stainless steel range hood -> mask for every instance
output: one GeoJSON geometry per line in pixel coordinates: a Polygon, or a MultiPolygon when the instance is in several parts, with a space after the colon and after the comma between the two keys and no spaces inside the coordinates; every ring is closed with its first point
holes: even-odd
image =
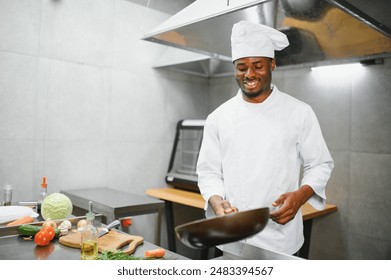
{"type": "Polygon", "coordinates": [[[233,72],[232,62],[229,60],[224,60],[207,54],[184,50],[179,48],[168,47],[160,57],[153,65],[154,68],[168,68],[173,71],[179,72],[202,77],[207,78],[213,77],[217,77],[232,76],[233,72]]]}
{"type": "Polygon", "coordinates": [[[232,74],[230,35],[233,24],[243,19],[261,23],[276,28],[285,33],[290,41],[290,46],[284,50],[276,53],[278,67],[295,67],[369,60],[391,56],[391,37],[389,12],[391,8],[391,1],[387,0],[262,0],[255,1],[247,0],[197,0],[146,34],[142,39],[185,50],[198,55],[197,59],[193,58],[186,61],[185,57],[190,57],[188,53],[184,55],[171,50],[156,63],[155,67],[176,67],[176,70],[186,72],[191,65],[194,69],[190,72],[197,73],[202,76],[223,76],[232,74]],[[199,64],[196,68],[194,63],[199,64]]]}

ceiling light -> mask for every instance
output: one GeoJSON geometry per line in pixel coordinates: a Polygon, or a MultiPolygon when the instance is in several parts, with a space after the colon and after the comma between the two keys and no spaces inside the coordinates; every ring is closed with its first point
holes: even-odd
{"type": "Polygon", "coordinates": [[[321,66],[311,67],[311,71],[317,72],[338,73],[345,73],[358,70],[359,68],[360,70],[362,66],[363,67],[361,63],[357,62],[358,63],[341,64],[335,65],[329,65],[321,66]]]}

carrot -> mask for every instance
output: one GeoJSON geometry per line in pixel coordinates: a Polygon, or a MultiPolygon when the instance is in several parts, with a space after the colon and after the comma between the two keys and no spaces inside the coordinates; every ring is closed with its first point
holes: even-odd
{"type": "Polygon", "coordinates": [[[6,225],[9,226],[14,226],[24,224],[31,223],[35,220],[33,218],[29,216],[26,216],[11,222],[6,225]]]}
{"type": "Polygon", "coordinates": [[[145,257],[152,258],[160,258],[164,257],[165,253],[165,249],[161,248],[156,249],[150,250],[145,251],[145,257]]]}

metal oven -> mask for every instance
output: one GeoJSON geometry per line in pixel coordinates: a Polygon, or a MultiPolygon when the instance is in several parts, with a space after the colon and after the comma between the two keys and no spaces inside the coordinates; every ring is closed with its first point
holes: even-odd
{"type": "Polygon", "coordinates": [[[168,170],[166,177],[166,183],[176,188],[182,189],[195,192],[200,192],[197,184],[198,178],[196,172],[196,166],[201,145],[205,120],[180,120],[177,125],[176,132],[168,170]]]}

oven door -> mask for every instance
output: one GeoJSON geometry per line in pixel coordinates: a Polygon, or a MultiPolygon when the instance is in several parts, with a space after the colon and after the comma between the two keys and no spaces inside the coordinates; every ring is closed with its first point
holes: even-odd
{"type": "Polygon", "coordinates": [[[201,145],[205,120],[182,120],[178,122],[171,156],[168,171],[166,177],[166,183],[174,187],[191,191],[200,192],[197,185],[198,179],[196,172],[196,166],[201,145]]]}

